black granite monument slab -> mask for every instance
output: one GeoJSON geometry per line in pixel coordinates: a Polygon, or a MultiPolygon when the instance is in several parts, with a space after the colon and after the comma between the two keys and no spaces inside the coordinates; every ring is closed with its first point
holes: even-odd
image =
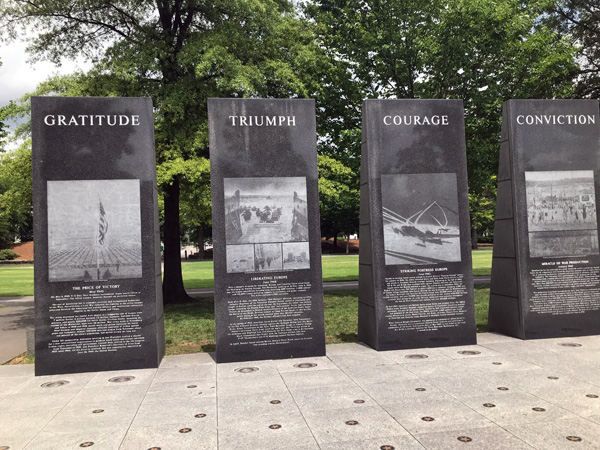
{"type": "Polygon", "coordinates": [[[229,362],[325,355],[325,349],[319,217],[315,106],[313,100],[251,99],[208,99],[211,176],[215,286],[216,344],[216,362],[229,362]]]}
{"type": "Polygon", "coordinates": [[[600,123],[598,102],[594,100],[511,100],[504,103],[500,157],[488,329],[524,339],[577,336],[600,333],[600,259],[598,243],[597,193],[600,181],[600,123]]]}
{"type": "Polygon", "coordinates": [[[33,97],[32,102],[32,139],[35,263],[34,267],[36,332],[35,361],[36,375],[158,367],[164,353],[164,338],[154,136],[154,124],[151,100],[146,98],[91,98],[33,97]]]}
{"type": "Polygon", "coordinates": [[[363,105],[359,280],[359,339],[378,350],[386,350],[463,345],[476,343],[470,242],[465,139],[462,100],[366,100],[363,105]]]}

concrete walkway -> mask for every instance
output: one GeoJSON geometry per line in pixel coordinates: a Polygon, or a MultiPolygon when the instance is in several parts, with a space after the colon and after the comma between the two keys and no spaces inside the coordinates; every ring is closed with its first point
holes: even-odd
{"type": "Polygon", "coordinates": [[[166,357],[158,369],[34,377],[32,366],[0,366],[0,449],[55,450],[83,448],[133,450],[157,449],[288,450],[495,449],[600,449],[600,336],[524,341],[493,334],[479,334],[477,346],[378,352],[359,344],[328,345],[327,356],[294,360],[264,361],[216,365],[209,353],[166,357]]]}
{"type": "Polygon", "coordinates": [[[33,329],[34,325],[33,297],[0,297],[0,365],[27,351],[27,328],[33,329]]]}

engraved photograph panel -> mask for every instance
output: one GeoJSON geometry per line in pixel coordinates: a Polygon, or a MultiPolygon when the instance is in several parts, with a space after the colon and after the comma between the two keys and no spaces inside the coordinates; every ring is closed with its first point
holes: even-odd
{"type": "Polygon", "coordinates": [[[228,273],[235,273],[254,272],[254,244],[243,244],[241,245],[227,245],[226,248],[227,270],[228,273]]]}
{"type": "Polygon", "coordinates": [[[276,243],[272,244],[255,244],[254,249],[255,258],[254,263],[255,267],[255,271],[259,272],[264,271],[282,270],[282,247],[280,243],[276,243]]]}
{"type": "Polygon", "coordinates": [[[408,174],[382,175],[381,179],[385,258],[386,265],[419,265],[461,261],[458,204],[457,180],[455,173],[438,173],[436,174],[408,174]]]}
{"type": "Polygon", "coordinates": [[[527,218],[529,235],[530,257],[536,257],[582,256],[598,253],[597,215],[596,209],[594,175],[593,171],[589,170],[579,171],[553,171],[525,172],[527,207],[527,218]]]}
{"type": "Polygon", "coordinates": [[[307,241],[308,233],[306,177],[262,177],[260,178],[224,178],[225,203],[226,243],[231,244],[307,241]]]}
{"type": "Polygon", "coordinates": [[[73,180],[69,181],[47,181],[48,222],[49,281],[85,281],[130,278],[141,278],[142,272],[140,190],[139,180],[73,180]]]}
{"type": "Polygon", "coordinates": [[[309,242],[300,242],[298,243],[283,243],[283,269],[291,270],[304,269],[310,269],[309,246],[309,242]]]}

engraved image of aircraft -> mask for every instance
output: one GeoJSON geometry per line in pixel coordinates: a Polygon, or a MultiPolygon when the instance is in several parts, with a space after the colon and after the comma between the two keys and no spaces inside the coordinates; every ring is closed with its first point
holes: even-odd
{"type": "Polygon", "coordinates": [[[425,248],[427,244],[444,245],[445,243],[450,244],[450,241],[445,241],[444,238],[458,238],[460,234],[449,234],[448,219],[443,207],[434,200],[430,205],[407,218],[402,216],[387,208],[383,207],[383,216],[384,220],[392,223],[392,230],[397,234],[419,240],[414,244],[425,248]],[[436,225],[423,225],[418,222],[428,213],[425,217],[429,220],[433,220],[437,225],[437,229],[434,233],[431,229],[435,229],[436,225]],[[438,218],[443,219],[443,224],[438,218]],[[435,214],[439,214],[437,218],[435,214]]]}

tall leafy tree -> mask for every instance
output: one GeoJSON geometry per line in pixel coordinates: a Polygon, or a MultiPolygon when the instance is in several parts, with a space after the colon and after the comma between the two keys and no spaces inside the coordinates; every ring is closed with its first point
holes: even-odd
{"type": "Polygon", "coordinates": [[[562,27],[563,31],[574,38],[578,46],[578,56],[580,65],[577,89],[575,95],[579,97],[600,99],[600,0],[558,0],[550,10],[550,21],[556,21],[562,27]]]}
{"type": "Polygon", "coordinates": [[[86,57],[96,64],[86,78],[85,92],[90,95],[151,96],[155,105],[157,159],[164,197],[164,219],[165,267],[163,289],[165,302],[177,302],[187,298],[182,281],[180,259],[180,195],[190,172],[199,160],[208,160],[206,102],[207,97],[282,96],[305,96],[307,91],[299,74],[306,73],[314,64],[312,36],[304,24],[295,17],[292,3],[286,0],[113,0],[5,0],[0,7],[0,26],[6,38],[17,38],[19,33],[29,29],[38,31],[29,48],[31,55],[58,63],[64,58],[86,57]]]}
{"type": "MultiPolygon", "coordinates": [[[[494,2],[475,0],[419,0],[408,2],[401,0],[316,0],[305,5],[306,12],[317,24],[321,45],[326,49],[332,69],[323,75],[322,86],[327,104],[322,104],[320,123],[325,153],[335,157],[350,167],[355,167],[360,146],[360,103],[363,98],[454,98],[463,100],[465,105],[469,182],[473,207],[487,207],[487,217],[493,212],[498,153],[502,101],[512,98],[541,98],[570,96],[575,73],[574,50],[571,40],[540,19],[550,4],[548,0],[501,0],[494,2]]],[[[479,217],[472,224],[474,229],[490,222],[479,217]]]]}

